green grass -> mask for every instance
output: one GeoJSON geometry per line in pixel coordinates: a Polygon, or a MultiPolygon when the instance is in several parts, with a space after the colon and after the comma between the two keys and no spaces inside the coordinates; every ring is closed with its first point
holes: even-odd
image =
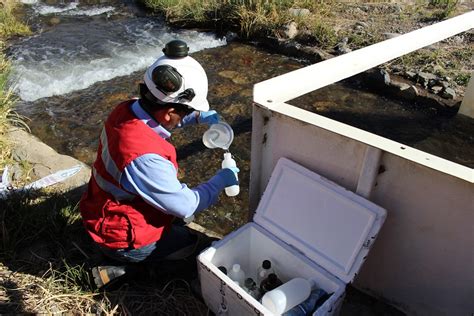
{"type": "Polygon", "coordinates": [[[443,20],[450,17],[454,15],[455,12],[458,7],[459,0],[429,0],[428,2],[424,1],[418,2],[416,6],[415,6],[421,21],[438,21],[443,20]]]}
{"type": "Polygon", "coordinates": [[[456,9],[459,2],[459,0],[429,0],[429,4],[433,9],[434,7],[434,11],[431,16],[435,19],[440,20],[450,17],[454,12],[456,9]]]}
{"type": "Polygon", "coordinates": [[[319,38],[322,44],[332,43],[335,34],[330,25],[321,19],[328,16],[331,11],[330,6],[335,1],[316,1],[302,0],[296,1],[282,0],[278,1],[258,0],[228,0],[224,1],[212,0],[143,0],[145,5],[158,12],[162,12],[168,21],[182,25],[213,25],[218,29],[231,30],[239,33],[242,37],[247,38],[263,34],[267,35],[293,20],[298,19],[303,27],[309,30],[319,38]],[[291,16],[289,12],[289,8],[304,8],[309,10],[312,14],[303,18],[291,16]]]}
{"type": "Polygon", "coordinates": [[[54,255],[60,257],[67,253],[65,245],[74,231],[81,228],[75,227],[73,224],[78,224],[80,216],[77,210],[65,196],[60,194],[56,196],[52,194],[44,193],[45,194],[34,193],[30,194],[16,194],[0,202],[2,206],[2,233],[3,239],[0,248],[0,253],[4,259],[11,260],[17,259],[18,255],[18,250],[32,245],[37,241],[43,241],[47,245],[51,244],[54,245],[54,255]]]}
{"type": "Polygon", "coordinates": [[[329,25],[323,22],[320,22],[316,21],[311,24],[310,29],[312,35],[317,39],[320,46],[324,48],[328,47],[332,47],[337,44],[338,40],[338,37],[333,28],[329,25]]]}
{"type": "Polygon", "coordinates": [[[474,57],[474,52],[468,48],[454,48],[442,50],[438,49],[435,50],[424,48],[403,56],[391,62],[392,64],[402,66],[407,70],[414,70],[433,73],[441,77],[449,77],[455,81],[457,85],[467,86],[470,76],[470,69],[465,69],[465,65],[469,65],[472,61],[474,57]]]}
{"type": "Polygon", "coordinates": [[[463,86],[467,86],[471,77],[471,73],[467,71],[464,71],[455,75],[454,80],[457,84],[463,86]]]}
{"type": "Polygon", "coordinates": [[[14,13],[17,3],[15,0],[4,0],[0,2],[0,169],[2,169],[9,160],[11,151],[9,142],[6,137],[6,133],[8,129],[12,124],[21,126],[27,128],[25,122],[25,118],[17,114],[14,109],[16,99],[11,88],[8,87],[8,79],[11,67],[10,63],[6,58],[3,52],[5,46],[5,42],[10,36],[25,35],[30,34],[30,30],[27,26],[16,19],[14,13]]]}

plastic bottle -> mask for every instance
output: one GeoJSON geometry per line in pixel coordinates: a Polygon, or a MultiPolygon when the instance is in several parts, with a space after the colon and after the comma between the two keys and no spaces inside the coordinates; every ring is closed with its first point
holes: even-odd
{"type": "Polygon", "coordinates": [[[274,273],[270,260],[265,260],[261,263],[263,264],[257,269],[257,284],[260,285],[263,280],[271,273],[274,273]]]}
{"type": "MultiPolygon", "coordinates": [[[[222,162],[222,168],[231,168],[236,167],[236,163],[232,156],[230,152],[226,152],[228,153],[224,153],[224,158],[222,162]]],[[[237,185],[233,185],[225,188],[225,192],[227,196],[235,196],[239,194],[240,189],[238,183],[237,185]]],[[[238,179],[237,173],[234,173],[236,178],[237,181],[238,179]]]]}
{"type": "Polygon", "coordinates": [[[279,279],[275,273],[270,273],[266,279],[262,280],[262,281],[260,285],[261,294],[264,295],[265,293],[274,289],[281,285],[282,285],[282,281],[279,279]]]}
{"type": "Polygon", "coordinates": [[[294,307],[281,315],[284,316],[305,316],[310,315],[316,311],[325,301],[329,297],[326,291],[322,289],[317,288],[312,290],[310,295],[305,301],[294,307]]]}
{"type": "Polygon", "coordinates": [[[245,273],[241,268],[239,264],[234,264],[228,273],[229,278],[231,279],[240,286],[243,286],[244,284],[245,277],[245,273]]]}
{"type": "Polygon", "coordinates": [[[272,313],[277,314],[281,314],[287,311],[306,300],[310,295],[312,288],[315,287],[315,282],[312,280],[307,280],[303,278],[294,278],[278,287],[266,293],[262,298],[262,305],[269,309],[272,313]]]}

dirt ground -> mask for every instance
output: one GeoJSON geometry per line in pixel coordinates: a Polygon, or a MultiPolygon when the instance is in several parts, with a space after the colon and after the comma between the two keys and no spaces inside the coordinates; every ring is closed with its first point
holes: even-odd
{"type": "MultiPolygon", "coordinates": [[[[443,16],[447,12],[427,2],[406,1],[402,2],[345,2],[341,1],[331,7],[331,12],[321,17],[324,29],[318,33],[310,28],[305,20],[316,19],[310,15],[301,21],[295,19],[296,23],[291,22],[283,29],[273,31],[279,42],[291,55],[295,47],[300,51],[317,48],[324,52],[322,58],[339,55],[410,32],[441,21],[446,18],[455,16],[474,10],[474,1],[459,1],[455,9],[450,12],[448,17],[443,16]],[[299,43],[300,47],[293,46],[292,42],[299,43]]],[[[379,67],[386,70],[389,74],[393,74],[415,83],[421,88],[426,88],[429,93],[435,94],[447,99],[462,99],[470,75],[474,69],[474,32],[472,28],[471,30],[449,38],[393,60],[379,67]],[[424,73],[434,75],[433,80],[430,84],[423,82],[424,73]],[[448,88],[456,92],[448,95],[444,92],[448,88]]]]}

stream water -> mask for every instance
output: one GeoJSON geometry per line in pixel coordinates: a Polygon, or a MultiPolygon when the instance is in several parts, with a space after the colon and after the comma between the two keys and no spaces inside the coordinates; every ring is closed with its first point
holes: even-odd
{"type": "MultiPolygon", "coordinates": [[[[235,139],[230,148],[240,169],[241,195],[232,198],[221,195],[219,203],[197,217],[196,221],[209,229],[225,234],[247,222],[251,126],[252,84],[304,66],[303,62],[265,51],[254,46],[233,42],[229,44],[209,33],[175,30],[167,27],[157,17],[149,17],[131,2],[107,0],[72,2],[46,0],[46,2],[31,2],[25,12],[35,32],[33,36],[13,42],[8,52],[14,63],[14,82],[19,96],[18,111],[31,119],[29,124],[34,134],[61,153],[71,155],[88,164],[93,162],[103,121],[117,103],[137,95],[137,84],[142,80],[144,69],[161,54],[161,49],[167,41],[176,38],[184,39],[191,48],[193,57],[202,63],[209,77],[209,102],[234,129],[235,139]]],[[[424,111],[340,84],[335,84],[291,102],[306,109],[364,129],[470,167],[474,167],[474,121],[461,117],[443,117],[429,111],[424,111]]],[[[207,149],[201,142],[201,135],[206,129],[205,125],[173,130],[172,141],[178,151],[181,180],[192,186],[211,178],[220,166],[223,151],[207,149]]]]}

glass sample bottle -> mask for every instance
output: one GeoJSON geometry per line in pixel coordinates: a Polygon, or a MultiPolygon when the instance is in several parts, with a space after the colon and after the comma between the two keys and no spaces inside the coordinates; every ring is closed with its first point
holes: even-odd
{"type": "Polygon", "coordinates": [[[263,295],[267,292],[272,290],[281,285],[282,285],[282,281],[279,279],[275,273],[270,273],[266,279],[262,280],[262,281],[260,285],[261,295],[263,295]]]}
{"type": "Polygon", "coordinates": [[[251,278],[246,278],[244,282],[244,289],[253,297],[257,300],[261,299],[260,298],[260,291],[256,284],[256,282],[251,278]]]}
{"type": "Polygon", "coordinates": [[[226,267],[223,266],[219,266],[218,269],[226,275],[227,275],[227,271],[226,267]]]}
{"type": "Polygon", "coordinates": [[[257,284],[259,284],[260,285],[263,280],[267,278],[267,277],[270,273],[274,273],[270,260],[265,260],[261,263],[263,264],[257,269],[257,284]]]}

